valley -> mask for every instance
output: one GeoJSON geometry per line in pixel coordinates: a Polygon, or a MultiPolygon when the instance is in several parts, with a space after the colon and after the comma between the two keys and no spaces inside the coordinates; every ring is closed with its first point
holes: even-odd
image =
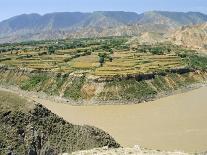
{"type": "MultiPolygon", "coordinates": [[[[205,23],[197,32],[194,27],[200,28],[200,26],[182,27],[181,32],[177,30],[171,39],[166,37],[167,33],[153,32],[147,32],[137,36],[123,35],[118,36],[75,38],[71,38],[20,42],[0,44],[0,119],[2,126],[0,126],[0,154],[13,150],[21,154],[31,147],[38,147],[43,155],[54,155],[62,153],[70,153],[78,151],[97,148],[108,147],[105,151],[118,151],[122,153],[127,150],[140,151],[133,145],[140,145],[144,151],[165,154],[169,151],[184,151],[188,153],[200,153],[206,151],[207,128],[205,122],[207,112],[206,110],[207,58],[205,46],[205,23]],[[42,131],[46,136],[41,147],[38,142],[32,143],[31,127],[38,133],[42,131]],[[20,142],[17,132],[22,129],[27,138],[20,142]]],[[[157,13],[152,12],[144,15],[140,22],[147,23],[148,19],[157,17],[157,13]]],[[[159,12],[164,20],[164,16],[172,17],[168,14],[159,12]]],[[[176,22],[175,27],[183,26],[180,22],[176,22]]],[[[172,20],[163,23],[172,26],[172,20]]],[[[105,12],[103,16],[110,16],[105,12]]],[[[103,13],[98,13],[101,18],[103,13]]]]}

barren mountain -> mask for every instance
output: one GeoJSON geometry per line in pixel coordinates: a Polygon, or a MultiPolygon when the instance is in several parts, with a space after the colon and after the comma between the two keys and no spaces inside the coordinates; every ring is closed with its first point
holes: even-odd
{"type": "Polygon", "coordinates": [[[165,34],[161,33],[151,32],[143,32],[145,33],[141,33],[138,37],[133,37],[131,40],[130,39],[128,43],[132,45],[135,44],[155,44],[161,42],[167,41],[167,38],[165,38],[165,34]]]}
{"type": "Polygon", "coordinates": [[[177,30],[171,34],[170,39],[176,44],[185,46],[189,48],[195,49],[206,50],[207,48],[207,23],[204,24],[203,24],[192,26],[185,26],[177,30]]]}
{"type": "Polygon", "coordinates": [[[0,22],[0,42],[15,42],[32,40],[64,38],[73,37],[95,37],[108,36],[139,35],[144,32],[149,32],[164,33],[170,30],[173,30],[181,26],[199,24],[207,22],[207,15],[197,12],[190,12],[186,13],[180,12],[172,12],[156,11],[146,12],[142,14],[138,14],[133,12],[113,11],[97,11],[99,12],[88,13],[72,12],[52,13],[43,15],[35,14],[25,14],[13,17],[4,21],[0,22]]]}

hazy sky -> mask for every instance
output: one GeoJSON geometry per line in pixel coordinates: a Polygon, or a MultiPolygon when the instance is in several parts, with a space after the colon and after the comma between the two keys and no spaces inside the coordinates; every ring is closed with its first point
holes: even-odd
{"type": "Polygon", "coordinates": [[[17,15],[25,13],[37,13],[44,14],[50,12],[70,12],[77,11],[84,12],[101,11],[105,10],[106,11],[110,10],[111,12],[112,10],[131,11],[141,13],[145,11],[157,10],[180,11],[197,11],[202,12],[207,14],[207,0],[0,0],[0,20],[1,20],[17,15]]]}

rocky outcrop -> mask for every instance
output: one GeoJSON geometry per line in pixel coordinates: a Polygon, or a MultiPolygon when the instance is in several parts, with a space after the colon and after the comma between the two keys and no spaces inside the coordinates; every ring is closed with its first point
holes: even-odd
{"type": "Polygon", "coordinates": [[[6,95],[0,91],[0,100],[1,98],[0,107],[0,154],[5,154],[10,151],[14,152],[16,154],[26,154],[24,153],[32,150],[37,152],[41,152],[42,155],[56,155],[63,152],[71,152],[79,150],[96,148],[105,146],[112,147],[116,148],[120,146],[110,135],[101,130],[94,127],[88,126],[82,126],[74,125],[65,121],[65,120],[59,117],[41,105],[37,104],[29,103],[23,103],[28,102],[15,96],[11,93],[6,93],[6,95]],[[15,102],[14,97],[16,100],[15,102]]]}

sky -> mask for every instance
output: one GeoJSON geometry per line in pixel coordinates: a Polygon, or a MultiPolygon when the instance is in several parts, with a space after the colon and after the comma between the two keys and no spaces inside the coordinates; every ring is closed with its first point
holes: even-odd
{"type": "Polygon", "coordinates": [[[0,0],[0,21],[16,15],[19,15],[25,13],[37,13],[42,14],[54,12],[82,12],[105,11],[128,11],[140,13],[147,11],[159,10],[164,11],[177,11],[186,12],[191,11],[202,12],[207,14],[207,0],[0,0]]]}

